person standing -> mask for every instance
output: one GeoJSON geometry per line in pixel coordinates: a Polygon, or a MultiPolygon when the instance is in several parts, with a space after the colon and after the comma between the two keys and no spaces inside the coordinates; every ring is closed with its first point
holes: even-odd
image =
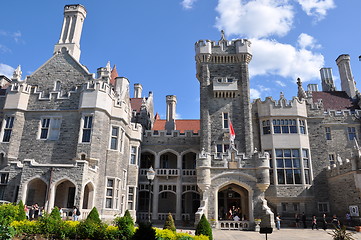
{"type": "Polygon", "coordinates": [[[298,213],[296,213],[295,216],[296,228],[299,228],[300,226],[300,217],[298,213]]]}
{"type": "Polygon", "coordinates": [[[303,212],[302,217],[303,227],[306,228],[307,228],[306,223],[306,216],[303,212]]]}
{"type": "Polygon", "coordinates": [[[327,224],[326,215],[324,212],[323,217],[323,229],[326,230],[327,228],[327,224]]]}
{"type": "Polygon", "coordinates": [[[349,212],[347,212],[346,215],[346,219],[348,226],[351,226],[351,220],[352,220],[351,216],[349,212]]]}
{"type": "Polygon", "coordinates": [[[280,220],[280,216],[279,213],[276,217],[276,227],[279,231],[280,229],[280,224],[281,218],[280,220]]]}
{"type": "Polygon", "coordinates": [[[317,223],[317,219],[315,215],[313,215],[312,220],[312,229],[313,231],[315,227],[318,231],[317,223]]]}
{"type": "Polygon", "coordinates": [[[73,219],[73,221],[78,221],[80,213],[78,216],[79,211],[77,207],[75,206],[74,205],[72,213],[73,219]]]}
{"type": "Polygon", "coordinates": [[[338,228],[339,230],[340,226],[340,223],[336,215],[333,215],[333,217],[331,223],[333,224],[334,228],[338,228]]]}

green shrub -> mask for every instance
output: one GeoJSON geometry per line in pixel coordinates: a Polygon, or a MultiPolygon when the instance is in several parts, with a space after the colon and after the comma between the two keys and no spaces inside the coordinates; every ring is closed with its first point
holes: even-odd
{"type": "Polygon", "coordinates": [[[13,227],[5,225],[0,225],[0,239],[3,240],[11,240],[14,235],[15,235],[15,231],[13,227]]]}
{"type": "MultiPolygon", "coordinates": [[[[40,233],[48,238],[53,238],[60,237],[63,235],[62,231],[64,222],[60,219],[59,219],[54,212],[53,216],[52,214],[44,213],[44,215],[40,218],[38,218],[38,225],[40,233]]],[[[52,212],[53,213],[55,208],[54,208],[52,212]]]]}
{"type": "Polygon", "coordinates": [[[63,221],[62,227],[61,231],[62,231],[63,236],[69,239],[75,239],[77,234],[77,226],[78,226],[80,222],[78,221],[63,221]]]}
{"type": "Polygon", "coordinates": [[[17,217],[19,213],[19,207],[10,203],[8,204],[6,204],[0,205],[0,225],[3,226],[9,226],[10,223],[16,220],[17,217]]]}
{"type": "Polygon", "coordinates": [[[343,226],[340,228],[333,228],[335,229],[331,232],[333,233],[329,233],[327,234],[331,235],[334,240],[356,240],[351,236],[355,233],[349,232],[347,232],[346,227],[347,226],[343,226]]]}
{"type": "Polygon", "coordinates": [[[51,218],[57,221],[58,221],[62,220],[59,209],[58,207],[54,207],[51,212],[50,215],[51,218]]]}
{"type": "Polygon", "coordinates": [[[38,225],[38,222],[36,221],[22,220],[24,221],[14,221],[9,225],[15,229],[16,236],[17,235],[24,235],[25,237],[28,236],[34,235],[38,233],[40,233],[38,225]]]}
{"type": "MultiPolygon", "coordinates": [[[[110,225],[110,226],[107,227],[105,231],[104,239],[107,240],[114,240],[121,239],[120,237],[120,233],[118,227],[110,225]]],[[[130,239],[129,237],[128,239],[130,239]]]]}
{"type": "Polygon", "coordinates": [[[176,231],[176,229],[173,218],[171,213],[169,213],[166,219],[163,229],[168,229],[174,232],[176,231]]]}
{"type": "Polygon", "coordinates": [[[119,235],[119,239],[124,240],[132,239],[131,238],[134,233],[134,224],[133,220],[130,215],[131,214],[127,215],[125,212],[125,215],[122,217],[116,217],[114,221],[116,226],[118,227],[120,236],[119,235]]]}
{"type": "Polygon", "coordinates": [[[173,230],[166,229],[160,230],[162,229],[156,229],[156,234],[157,240],[176,240],[177,238],[175,232],[171,231],[173,230]]]}
{"type": "Polygon", "coordinates": [[[136,230],[133,236],[132,240],[156,240],[156,233],[155,229],[152,228],[152,224],[150,223],[139,222],[138,224],[139,226],[136,230]]]}
{"type": "Polygon", "coordinates": [[[211,240],[213,239],[211,226],[210,225],[206,218],[204,214],[203,214],[196,228],[195,235],[205,235],[209,237],[209,240],[211,240]]]}
{"type": "Polygon", "coordinates": [[[207,236],[203,235],[198,235],[200,236],[196,236],[195,235],[194,240],[207,240],[211,239],[207,236]]]}
{"type": "Polygon", "coordinates": [[[183,232],[179,233],[176,233],[176,239],[179,240],[193,240],[194,238],[194,236],[192,236],[187,233],[182,233],[183,232]]]}
{"type": "Polygon", "coordinates": [[[16,219],[17,221],[21,221],[26,220],[26,214],[24,209],[24,205],[21,199],[18,204],[18,215],[17,213],[16,219]]]}
{"type": "Polygon", "coordinates": [[[96,207],[93,207],[93,208],[90,212],[86,220],[87,221],[92,221],[98,224],[102,223],[101,222],[101,219],[100,219],[98,211],[97,211],[96,207]]]}

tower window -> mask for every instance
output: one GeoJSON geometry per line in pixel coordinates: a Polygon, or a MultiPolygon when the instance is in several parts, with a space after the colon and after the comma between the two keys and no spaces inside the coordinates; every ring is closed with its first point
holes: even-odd
{"type": "Polygon", "coordinates": [[[111,136],[110,149],[115,150],[119,149],[118,148],[118,142],[119,132],[119,128],[113,126],[111,130],[111,136]]]}
{"type": "Polygon", "coordinates": [[[83,120],[83,124],[82,141],[83,143],[88,142],[90,142],[91,137],[92,121],[93,117],[91,116],[84,116],[83,120]]]}
{"type": "Polygon", "coordinates": [[[348,136],[349,140],[353,140],[357,138],[356,134],[356,130],[355,127],[348,127],[348,136]]]}
{"type": "Polygon", "coordinates": [[[229,117],[228,113],[224,112],[223,115],[223,128],[227,129],[228,127],[229,129],[229,117]]]}
{"type": "Polygon", "coordinates": [[[331,132],[330,127],[325,127],[326,136],[326,140],[331,140],[331,132]]]}
{"type": "Polygon", "coordinates": [[[14,122],[14,117],[6,117],[5,122],[5,124],[3,132],[3,142],[9,142],[10,140],[11,135],[14,122]]]}
{"type": "Polygon", "coordinates": [[[333,154],[329,154],[328,159],[329,157],[329,162],[331,166],[335,164],[335,155],[333,154]]]}
{"type": "Polygon", "coordinates": [[[130,159],[130,164],[136,164],[137,160],[136,162],[137,158],[137,147],[135,146],[131,146],[130,159]]]}
{"type": "Polygon", "coordinates": [[[57,140],[59,137],[60,131],[61,119],[59,118],[52,117],[49,117],[41,119],[40,128],[39,139],[48,140],[57,140]]]}
{"type": "Polygon", "coordinates": [[[270,121],[268,120],[264,121],[262,121],[263,133],[264,135],[269,134],[271,133],[270,126],[270,121]]]}

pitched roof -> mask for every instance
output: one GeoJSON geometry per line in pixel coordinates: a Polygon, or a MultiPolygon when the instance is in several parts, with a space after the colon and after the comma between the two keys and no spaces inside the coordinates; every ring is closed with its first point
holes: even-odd
{"type": "MultiPolygon", "coordinates": [[[[176,128],[176,130],[181,131],[179,132],[183,133],[187,130],[190,130],[194,132],[198,132],[200,129],[200,120],[175,120],[176,128]]],[[[166,120],[156,119],[153,126],[152,130],[165,130],[165,128],[166,120]]]]}
{"type": "Polygon", "coordinates": [[[346,92],[342,91],[335,91],[323,92],[319,91],[319,92],[314,91],[312,94],[313,102],[318,102],[320,98],[321,99],[325,110],[352,110],[359,109],[359,107],[356,102],[355,102],[348,96],[346,92]]]}
{"type": "Polygon", "coordinates": [[[116,65],[114,65],[113,69],[111,70],[110,81],[110,85],[111,83],[114,87],[115,85],[115,78],[119,76],[116,68],[116,65]]]}
{"type": "Polygon", "coordinates": [[[138,113],[140,112],[143,100],[143,98],[130,98],[130,101],[132,110],[137,112],[138,113]]]}

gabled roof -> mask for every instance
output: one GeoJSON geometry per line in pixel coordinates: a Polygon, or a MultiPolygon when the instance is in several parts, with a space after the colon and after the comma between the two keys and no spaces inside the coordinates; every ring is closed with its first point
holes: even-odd
{"type": "MultiPolygon", "coordinates": [[[[183,133],[187,130],[193,131],[194,132],[198,132],[200,129],[200,120],[175,120],[176,130],[181,131],[179,132],[183,133]]],[[[156,119],[153,126],[152,130],[165,130],[165,128],[166,120],[156,119]]]]}
{"type": "Polygon", "coordinates": [[[132,111],[136,111],[138,113],[140,112],[143,101],[143,98],[130,98],[130,100],[132,111]]]}
{"type": "Polygon", "coordinates": [[[113,69],[111,70],[110,81],[110,85],[111,83],[114,87],[115,85],[115,78],[117,78],[119,76],[116,68],[116,65],[114,65],[113,69]]]}
{"type": "Polygon", "coordinates": [[[312,98],[314,103],[317,103],[321,98],[325,110],[337,110],[335,111],[342,110],[352,110],[359,109],[359,108],[356,102],[351,99],[347,94],[346,92],[342,91],[333,91],[325,92],[317,91],[319,92],[313,91],[312,94],[312,98]]]}

